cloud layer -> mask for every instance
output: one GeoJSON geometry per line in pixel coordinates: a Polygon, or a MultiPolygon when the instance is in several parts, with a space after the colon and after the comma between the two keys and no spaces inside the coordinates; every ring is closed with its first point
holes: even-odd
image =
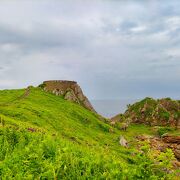
{"type": "Polygon", "coordinates": [[[104,99],[141,98],[147,96],[160,97],[169,96],[175,98],[180,98],[180,24],[180,2],[177,0],[142,1],[138,0],[120,1],[115,0],[103,1],[99,0],[55,1],[48,0],[44,1],[25,1],[1,1],[0,12],[0,88],[18,88],[26,86],[30,84],[37,85],[44,80],[53,79],[66,79],[78,81],[90,99],[104,99]]]}

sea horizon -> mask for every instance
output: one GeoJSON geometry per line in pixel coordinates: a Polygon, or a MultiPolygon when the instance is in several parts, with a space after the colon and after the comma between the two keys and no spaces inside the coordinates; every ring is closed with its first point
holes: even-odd
{"type": "Polygon", "coordinates": [[[92,99],[94,100],[90,100],[90,101],[92,104],[94,108],[97,112],[98,113],[103,116],[107,118],[110,118],[120,113],[124,113],[127,109],[127,105],[130,104],[132,104],[138,101],[140,99],[92,99]]]}

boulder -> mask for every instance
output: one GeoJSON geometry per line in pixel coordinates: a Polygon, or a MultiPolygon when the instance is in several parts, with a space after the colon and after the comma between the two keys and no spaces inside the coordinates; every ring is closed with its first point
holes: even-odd
{"type": "Polygon", "coordinates": [[[180,144],[180,136],[172,136],[166,135],[162,137],[162,140],[167,143],[173,143],[180,144]]]}
{"type": "Polygon", "coordinates": [[[122,136],[120,136],[119,144],[124,147],[128,147],[128,143],[126,139],[122,136]]]}
{"type": "Polygon", "coordinates": [[[129,125],[127,124],[129,123],[123,123],[121,126],[121,130],[126,131],[129,125]]]}
{"type": "Polygon", "coordinates": [[[180,149],[175,149],[174,152],[175,156],[179,161],[180,159],[180,149]]]}

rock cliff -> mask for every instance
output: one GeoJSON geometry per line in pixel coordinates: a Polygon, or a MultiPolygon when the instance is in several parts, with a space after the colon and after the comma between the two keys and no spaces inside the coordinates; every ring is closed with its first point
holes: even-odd
{"type": "Polygon", "coordinates": [[[145,124],[153,126],[169,126],[174,127],[178,129],[180,129],[180,102],[178,101],[172,100],[169,98],[160,99],[156,100],[151,98],[145,98],[145,99],[132,105],[129,105],[127,110],[124,115],[126,118],[130,118],[132,123],[138,123],[145,124]]]}
{"type": "Polygon", "coordinates": [[[41,87],[46,91],[51,92],[56,95],[59,96],[57,95],[63,96],[66,100],[77,103],[81,105],[87,109],[93,112],[95,112],[94,108],[93,107],[88,99],[83,93],[82,89],[80,87],[77,83],[78,82],[73,81],[59,80],[53,80],[49,81],[45,81],[39,86],[41,87]]]}

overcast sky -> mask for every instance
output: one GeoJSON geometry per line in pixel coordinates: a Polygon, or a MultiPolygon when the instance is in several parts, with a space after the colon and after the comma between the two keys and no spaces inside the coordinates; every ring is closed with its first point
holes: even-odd
{"type": "Polygon", "coordinates": [[[81,86],[87,96],[91,99],[131,99],[142,98],[147,96],[156,97],[165,97],[180,98],[180,0],[151,0],[147,1],[137,0],[108,0],[63,0],[59,1],[47,0],[8,1],[2,0],[0,3],[0,89],[9,88],[18,88],[25,87],[29,85],[39,85],[43,80],[56,79],[76,80],[81,86]]]}

